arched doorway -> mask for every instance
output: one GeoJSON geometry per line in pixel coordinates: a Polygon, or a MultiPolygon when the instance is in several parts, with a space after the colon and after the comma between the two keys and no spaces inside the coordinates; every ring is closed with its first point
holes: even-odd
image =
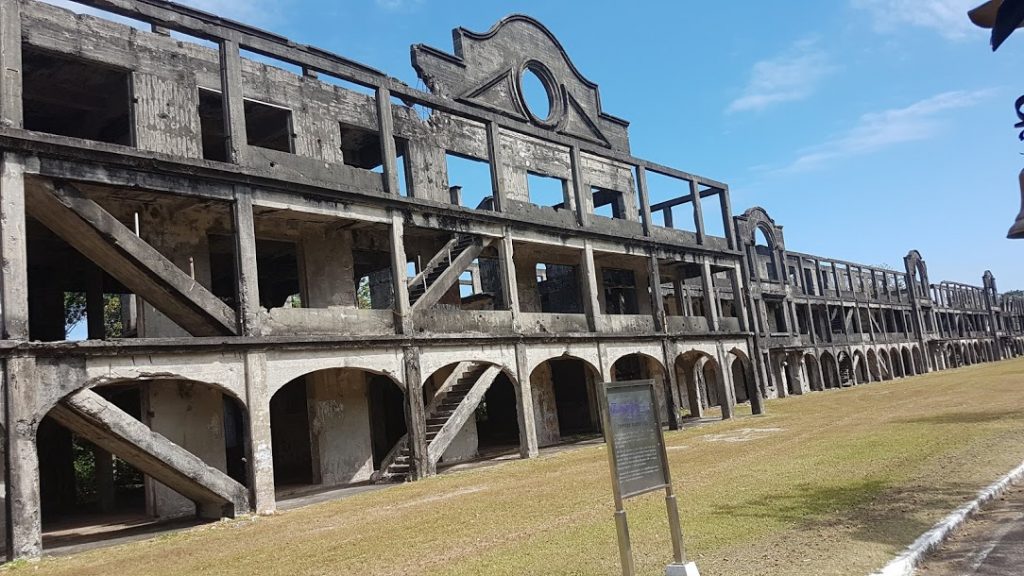
{"type": "Polygon", "coordinates": [[[579,358],[567,356],[544,361],[534,369],[530,376],[538,443],[540,448],[599,434],[601,429],[598,402],[597,385],[601,379],[599,372],[594,366],[579,358]]]}
{"type": "Polygon", "coordinates": [[[293,379],[275,392],[270,401],[270,418],[274,464],[274,481],[281,499],[303,491],[304,486],[341,486],[371,480],[381,467],[386,457],[406,433],[404,393],[397,383],[388,376],[357,368],[338,368],[315,371],[293,379]]]}
{"type": "Polygon", "coordinates": [[[825,389],[840,388],[841,382],[838,364],[830,352],[822,352],[820,362],[824,384],[825,389]]]}
{"type": "Polygon", "coordinates": [[[814,354],[808,353],[804,353],[804,362],[810,388],[814,391],[820,391],[824,390],[824,385],[822,381],[822,373],[820,365],[814,354]]]}
{"type": "Polygon", "coordinates": [[[892,366],[892,362],[888,350],[881,348],[878,351],[878,355],[882,379],[887,381],[894,379],[894,374],[892,366]]]}
{"type": "Polygon", "coordinates": [[[867,363],[871,381],[878,382],[882,380],[881,372],[877,353],[873,349],[869,349],[867,353],[867,363]]]}
{"type": "MultiPolygon", "coordinates": [[[[728,360],[730,364],[730,374],[732,378],[735,397],[737,404],[750,402],[753,415],[763,413],[763,403],[756,382],[753,364],[744,351],[738,348],[733,348],[729,353],[728,360]]],[[[787,366],[783,372],[789,372],[787,366]]],[[[786,375],[788,381],[788,373],[786,375]]]]}
{"type": "Polygon", "coordinates": [[[839,377],[840,385],[844,387],[849,386],[853,386],[856,382],[853,362],[849,354],[845,352],[840,352],[838,355],[839,377]]]}
{"type": "Polygon", "coordinates": [[[901,378],[906,375],[903,363],[902,354],[898,348],[892,348],[889,353],[890,360],[894,378],[901,378]]]}
{"type": "Polygon", "coordinates": [[[637,353],[621,357],[612,365],[612,375],[613,381],[647,380],[654,380],[657,399],[661,416],[662,423],[667,424],[669,420],[668,408],[671,392],[667,388],[666,384],[667,380],[664,369],[660,361],[648,355],[637,353]]]}
{"type": "Polygon", "coordinates": [[[859,350],[854,352],[854,372],[855,372],[858,384],[867,383],[871,381],[869,371],[868,363],[863,353],[859,350]]]}
{"type": "Polygon", "coordinates": [[[680,355],[676,360],[677,380],[681,387],[685,385],[685,396],[688,400],[691,417],[703,417],[705,410],[712,407],[722,407],[722,418],[728,418],[732,416],[732,410],[725,389],[724,376],[717,361],[708,353],[697,350],[692,350],[680,355]]]}
{"type": "Polygon", "coordinates": [[[926,370],[925,369],[925,364],[923,355],[919,346],[913,346],[912,348],[913,362],[916,374],[924,374],[926,370]]]}
{"type": "Polygon", "coordinates": [[[221,515],[248,511],[248,473],[246,465],[248,415],[242,403],[229,392],[215,384],[173,378],[139,379],[109,382],[69,394],[48,412],[36,428],[36,445],[39,462],[40,509],[45,546],[50,544],[49,532],[60,529],[63,544],[94,540],[101,534],[112,537],[150,523],[186,518],[220,519],[221,515]],[[206,498],[198,495],[202,490],[200,484],[215,476],[233,495],[233,500],[218,500],[222,493],[206,498]],[[164,459],[172,453],[179,457],[169,464],[164,459]]]}
{"type": "Polygon", "coordinates": [[[916,371],[914,365],[912,355],[908,347],[904,346],[901,350],[902,363],[905,375],[910,376],[916,375],[916,371]]]}

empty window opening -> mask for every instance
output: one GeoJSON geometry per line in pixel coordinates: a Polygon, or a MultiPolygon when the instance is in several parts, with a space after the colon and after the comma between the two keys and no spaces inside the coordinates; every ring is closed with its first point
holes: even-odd
{"type": "Polygon", "coordinates": [[[624,195],[618,191],[594,187],[591,190],[594,209],[594,214],[615,219],[626,219],[626,212],[624,200],[624,195]]]}
{"type": "Polygon", "coordinates": [[[392,271],[389,260],[390,254],[386,252],[377,252],[354,250],[353,255],[355,263],[356,293],[356,304],[358,308],[363,309],[383,310],[392,308],[394,304],[394,295],[392,271]]]}
{"type": "Polygon", "coordinates": [[[562,179],[558,178],[541,175],[527,172],[527,183],[530,201],[534,205],[550,207],[557,210],[566,208],[566,181],[562,179]]]}
{"type": "MultiPolygon", "coordinates": [[[[289,109],[252,100],[246,98],[243,103],[248,145],[268,149],[293,153],[293,138],[292,115],[289,109]]],[[[225,118],[222,93],[216,90],[199,88],[199,114],[202,134],[203,154],[204,159],[219,161],[228,161],[227,142],[227,134],[225,130],[225,118]]]]}
{"type": "Polygon", "coordinates": [[[696,231],[693,207],[692,201],[681,202],[682,199],[690,195],[689,183],[677,178],[661,174],[652,170],[646,171],[648,187],[648,197],[652,215],[652,223],[659,226],[692,232],[696,231]]]}
{"type": "MultiPolygon", "coordinates": [[[[350,125],[340,122],[342,159],[346,165],[383,174],[383,163],[380,137],[377,131],[350,125]]],[[[411,179],[408,173],[408,167],[405,161],[408,144],[405,139],[395,138],[396,164],[396,175],[399,187],[399,194],[404,197],[409,195],[408,183],[411,179]]]]}
{"type": "Polygon", "coordinates": [[[525,104],[531,114],[541,121],[546,121],[550,117],[554,103],[554,97],[547,84],[533,67],[529,66],[522,71],[520,78],[520,84],[525,104]]]}
{"type": "Polygon", "coordinates": [[[726,193],[724,190],[706,189],[701,192],[701,205],[705,235],[717,237],[725,237],[726,216],[723,215],[722,202],[726,193]]]}
{"type": "Polygon", "coordinates": [[[261,307],[268,309],[286,307],[302,308],[302,303],[297,245],[293,242],[256,239],[258,281],[261,307]]]}
{"type": "Polygon", "coordinates": [[[289,109],[246,99],[244,103],[244,110],[248,144],[252,146],[289,153],[293,153],[293,140],[292,115],[289,109]]]}
{"type": "Polygon", "coordinates": [[[474,275],[472,271],[466,270],[459,276],[459,284],[460,296],[464,298],[471,296],[477,293],[474,284],[474,275]]]}
{"type": "Polygon", "coordinates": [[[770,281],[779,281],[779,276],[775,259],[775,253],[773,245],[769,239],[767,233],[759,226],[755,231],[755,264],[756,268],[755,272],[759,278],[766,279],[770,281]]]}
{"type": "Polygon", "coordinates": [[[606,314],[622,315],[639,313],[635,275],[632,270],[605,268],[602,272],[603,287],[605,296],[606,314]]]}
{"type": "Polygon", "coordinates": [[[452,203],[474,209],[493,210],[492,182],[490,166],[488,162],[446,152],[446,163],[449,187],[452,203]]]}
{"type": "Polygon", "coordinates": [[[210,234],[208,238],[210,257],[211,292],[228,306],[234,309],[237,301],[237,284],[235,242],[232,236],[220,234],[210,234]]]}
{"type": "Polygon", "coordinates": [[[23,91],[24,127],[29,130],[121,145],[133,145],[133,129],[131,95],[131,74],[127,71],[92,62],[65,57],[25,46],[23,50],[23,91]]]}
{"type": "Polygon", "coordinates": [[[541,312],[546,313],[554,313],[577,314],[583,312],[579,283],[576,266],[568,265],[538,263],[537,268],[537,288],[540,296],[541,312]]]}

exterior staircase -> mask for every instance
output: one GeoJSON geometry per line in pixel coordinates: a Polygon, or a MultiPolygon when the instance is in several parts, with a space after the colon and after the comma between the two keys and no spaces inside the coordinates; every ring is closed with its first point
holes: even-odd
{"type": "MultiPolygon", "coordinates": [[[[474,362],[464,362],[457,365],[451,374],[437,391],[426,409],[426,440],[431,460],[436,463],[469,418],[473,416],[483,396],[500,371],[496,366],[474,362]]],[[[404,435],[382,462],[379,470],[371,479],[376,482],[400,482],[408,480],[412,472],[411,452],[408,435],[404,435]]]]}
{"type": "Polygon", "coordinates": [[[416,276],[408,281],[408,288],[410,304],[413,310],[428,308],[439,301],[448,290],[458,282],[459,278],[491,243],[493,239],[465,234],[456,233],[453,237],[422,269],[416,276]]]}

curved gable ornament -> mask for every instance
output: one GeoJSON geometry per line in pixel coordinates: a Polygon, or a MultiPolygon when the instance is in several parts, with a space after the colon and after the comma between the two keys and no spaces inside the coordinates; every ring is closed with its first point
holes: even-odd
{"type": "Polygon", "coordinates": [[[512,119],[620,151],[629,152],[628,122],[602,112],[598,87],[580,74],[557,39],[541,23],[526,15],[511,15],[501,20],[487,33],[475,33],[463,28],[453,30],[454,55],[420,44],[412,46],[412,63],[418,75],[434,94],[501,114],[512,119]],[[549,112],[545,118],[531,110],[524,95],[523,78],[530,73],[535,74],[548,94],[549,112]]]}

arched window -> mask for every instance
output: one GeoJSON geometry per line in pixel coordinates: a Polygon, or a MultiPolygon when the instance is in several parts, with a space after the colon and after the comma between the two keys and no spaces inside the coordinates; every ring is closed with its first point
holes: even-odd
{"type": "Polygon", "coordinates": [[[756,268],[755,273],[758,278],[763,278],[772,281],[779,281],[779,275],[778,268],[775,258],[775,253],[774,246],[765,230],[760,226],[756,228],[754,237],[755,245],[756,268]]]}

